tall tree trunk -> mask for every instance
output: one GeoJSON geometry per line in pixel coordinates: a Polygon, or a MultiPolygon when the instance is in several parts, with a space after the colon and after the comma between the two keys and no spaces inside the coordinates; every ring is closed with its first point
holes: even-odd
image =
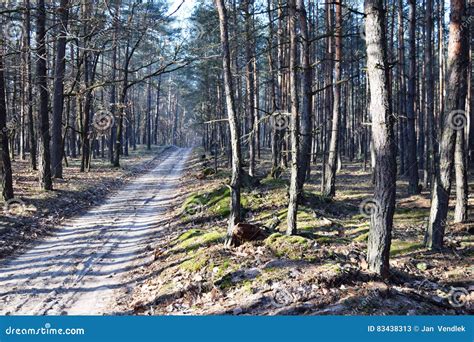
{"type": "Polygon", "coordinates": [[[407,172],[409,184],[408,185],[408,193],[413,195],[420,193],[419,184],[417,152],[417,143],[415,125],[416,75],[416,0],[409,0],[409,47],[408,49],[409,53],[408,62],[409,60],[408,83],[407,110],[407,134],[408,138],[407,145],[407,151],[408,159],[407,172]]]}
{"type": "Polygon", "coordinates": [[[24,26],[25,34],[23,35],[24,45],[26,49],[25,53],[26,55],[27,74],[28,82],[26,90],[27,94],[28,110],[28,132],[29,138],[30,166],[32,170],[37,170],[37,143],[35,131],[35,127],[33,111],[33,91],[32,68],[31,53],[29,50],[31,40],[30,36],[31,26],[31,17],[30,0],[25,0],[24,2],[26,10],[25,9],[24,26]]]}
{"type": "Polygon", "coordinates": [[[158,135],[160,107],[160,101],[161,81],[161,76],[162,75],[158,76],[158,81],[156,93],[156,99],[155,104],[156,110],[154,122],[154,129],[153,133],[154,137],[154,142],[157,146],[159,144],[158,135]]]}
{"type": "MultiPolygon", "coordinates": [[[[152,84],[151,80],[148,81],[147,94],[147,102],[146,123],[146,127],[145,125],[146,133],[146,138],[147,150],[151,150],[151,128],[152,122],[151,117],[151,113],[152,107],[151,109],[152,103],[152,84]]],[[[151,73],[151,68],[149,68],[149,73],[151,73]]]]}
{"type": "Polygon", "coordinates": [[[288,0],[289,18],[289,28],[290,40],[289,57],[290,61],[289,65],[290,79],[289,78],[290,86],[291,116],[290,126],[291,138],[291,150],[290,181],[289,198],[286,235],[294,235],[297,231],[297,221],[298,199],[299,195],[298,186],[298,175],[300,158],[299,157],[299,124],[298,101],[298,91],[297,74],[298,68],[297,53],[296,4],[295,0],[288,0]]]}
{"type": "MultiPolygon", "coordinates": [[[[454,223],[461,223],[467,221],[468,217],[468,180],[466,160],[467,160],[465,136],[464,131],[464,126],[456,132],[455,154],[454,157],[455,169],[456,191],[456,201],[454,217],[454,223]]],[[[467,116],[464,122],[467,123],[467,116]]]]}
{"type": "Polygon", "coordinates": [[[223,57],[223,62],[224,84],[225,90],[227,111],[229,123],[231,139],[232,157],[232,175],[230,185],[231,194],[230,207],[230,213],[226,244],[229,245],[233,244],[232,237],[233,230],[235,225],[241,221],[241,205],[240,201],[241,193],[241,158],[240,131],[239,122],[235,108],[234,93],[232,82],[231,65],[231,59],[229,46],[228,29],[228,22],[227,13],[224,0],[216,0],[216,3],[219,17],[220,35],[223,57]]]}
{"type": "Polygon", "coordinates": [[[248,8],[253,5],[253,0],[243,0],[243,8],[245,19],[245,28],[246,42],[245,47],[246,69],[246,87],[247,105],[246,105],[249,122],[249,134],[248,139],[249,143],[249,175],[254,177],[255,173],[256,144],[255,146],[256,134],[255,130],[256,124],[255,114],[254,79],[254,71],[253,69],[254,65],[253,61],[254,55],[254,49],[251,29],[252,29],[251,21],[252,17],[248,8]]]}
{"type": "Polygon", "coordinates": [[[37,91],[39,95],[39,111],[38,115],[40,124],[40,133],[39,137],[41,162],[39,172],[39,177],[40,187],[45,190],[52,190],[53,188],[51,173],[50,135],[49,126],[48,104],[49,100],[47,78],[47,63],[46,40],[46,15],[45,0],[38,0],[37,5],[37,29],[36,33],[37,49],[37,54],[38,56],[36,68],[36,75],[37,91]]]}
{"type": "Polygon", "coordinates": [[[302,85],[302,99],[301,122],[300,126],[301,128],[300,136],[302,136],[300,148],[301,152],[299,166],[300,164],[298,179],[298,192],[302,194],[304,184],[309,173],[311,160],[312,134],[312,101],[312,68],[310,60],[310,52],[311,54],[307,14],[303,0],[297,0],[296,4],[300,25],[302,44],[302,51],[301,53],[303,74],[302,85]]]}
{"type": "Polygon", "coordinates": [[[465,102],[467,91],[467,70],[469,63],[469,53],[467,36],[467,30],[462,29],[462,21],[466,14],[466,6],[464,0],[451,0],[450,10],[451,12],[450,18],[447,69],[447,77],[445,107],[447,115],[444,115],[444,123],[440,146],[439,164],[435,172],[435,178],[433,186],[432,195],[430,216],[425,238],[425,242],[428,247],[435,250],[442,248],[447,221],[448,205],[451,186],[451,175],[453,167],[454,155],[456,140],[456,120],[458,120],[460,115],[465,115],[465,102]]]}
{"type": "Polygon", "coordinates": [[[403,15],[403,0],[399,0],[398,3],[398,75],[399,90],[398,105],[399,136],[400,146],[399,154],[400,160],[400,174],[405,175],[408,163],[406,143],[407,143],[407,132],[406,125],[407,127],[406,114],[406,94],[405,71],[405,57],[404,50],[405,52],[404,38],[403,15]]]}
{"type": "Polygon", "coordinates": [[[427,147],[428,145],[426,156],[425,167],[427,171],[426,174],[427,179],[424,180],[425,185],[431,184],[433,169],[434,153],[436,153],[435,144],[436,137],[434,121],[434,84],[433,65],[432,61],[433,57],[432,41],[433,23],[432,13],[433,11],[433,0],[426,0],[425,25],[426,23],[425,50],[424,60],[426,76],[425,80],[426,102],[425,108],[428,126],[427,124],[427,147]]]}
{"type": "Polygon", "coordinates": [[[337,166],[337,161],[339,146],[339,138],[340,134],[339,129],[340,125],[341,89],[341,85],[339,84],[341,77],[342,42],[342,13],[341,0],[336,0],[336,16],[335,39],[335,53],[334,76],[334,80],[335,84],[333,94],[333,103],[332,110],[333,108],[331,127],[331,133],[329,147],[329,153],[326,167],[325,178],[326,176],[323,193],[324,196],[333,197],[335,194],[335,185],[337,166]]]}
{"type": "Polygon", "coordinates": [[[13,198],[14,194],[12,180],[12,171],[9,150],[8,135],[9,131],[6,126],[7,116],[6,100],[5,92],[6,94],[4,75],[4,47],[0,45],[0,185],[1,199],[7,201],[13,198]]]}
{"type": "MultiPolygon", "coordinates": [[[[115,156],[113,166],[116,167],[120,167],[120,156],[122,152],[122,143],[124,140],[124,133],[123,135],[125,110],[127,99],[128,84],[129,70],[129,65],[131,57],[130,54],[130,46],[128,40],[125,52],[125,59],[123,67],[123,79],[121,92],[119,100],[119,111],[118,115],[119,117],[117,125],[117,129],[115,147],[115,156]]],[[[125,143],[126,146],[126,140],[125,143]]]]}
{"type": "Polygon", "coordinates": [[[388,276],[389,270],[389,257],[395,202],[396,180],[396,156],[393,129],[393,120],[389,87],[389,70],[387,60],[387,43],[385,27],[385,12],[383,0],[365,0],[366,26],[367,62],[368,75],[370,86],[370,104],[369,111],[372,118],[372,137],[375,160],[374,179],[374,207],[372,211],[369,235],[367,257],[370,270],[384,277],[388,276]]]}
{"type": "Polygon", "coordinates": [[[65,66],[66,40],[69,9],[68,10],[69,0],[61,0],[59,7],[57,10],[59,18],[59,31],[57,40],[56,55],[56,64],[54,84],[53,106],[52,125],[52,139],[51,152],[52,174],[54,178],[63,178],[62,158],[64,149],[62,142],[62,121],[64,102],[64,80],[65,66]]]}
{"type": "MultiPolygon", "coordinates": [[[[277,73],[277,78],[275,83],[274,72],[273,73],[274,67],[270,60],[272,57],[271,51],[272,41],[269,42],[269,60],[270,76],[272,81],[273,88],[271,92],[273,100],[272,107],[272,114],[275,115],[276,111],[283,109],[282,88],[282,83],[283,45],[282,41],[283,31],[282,17],[283,15],[281,6],[277,6],[278,19],[277,36],[277,59],[276,63],[277,73]]],[[[277,124],[277,120],[283,119],[275,116],[271,118],[272,126],[272,161],[271,176],[277,179],[280,175],[280,169],[283,137],[284,133],[285,125],[281,127],[277,124]]],[[[269,22],[270,38],[273,37],[273,21],[271,11],[268,12],[269,18],[269,22]]],[[[268,8],[270,9],[270,4],[271,0],[268,0],[268,8]]]]}

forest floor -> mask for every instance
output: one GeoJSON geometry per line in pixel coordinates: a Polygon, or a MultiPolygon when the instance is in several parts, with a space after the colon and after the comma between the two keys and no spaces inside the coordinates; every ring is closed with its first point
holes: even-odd
{"type": "Polygon", "coordinates": [[[217,175],[213,171],[213,159],[196,150],[189,162],[177,196],[177,205],[171,210],[166,234],[149,253],[155,261],[128,274],[134,288],[116,305],[115,313],[154,315],[161,314],[181,315],[228,314],[270,315],[277,314],[338,314],[369,315],[462,314],[473,313],[473,275],[474,237],[472,233],[473,223],[461,225],[450,225],[445,237],[446,247],[442,252],[432,252],[423,248],[423,237],[430,204],[428,192],[409,197],[405,196],[407,183],[403,181],[397,182],[397,203],[391,252],[391,278],[383,282],[367,272],[365,254],[370,218],[360,207],[371,196],[372,188],[369,171],[364,171],[360,163],[344,164],[337,178],[338,190],[335,198],[331,201],[319,195],[319,173],[314,170],[310,182],[305,187],[305,203],[299,208],[298,221],[299,236],[285,237],[288,175],[284,173],[282,179],[276,180],[265,177],[270,167],[268,161],[259,163],[260,186],[243,190],[242,200],[246,221],[272,229],[264,240],[245,243],[234,249],[225,248],[223,244],[228,213],[229,191],[225,185],[230,175],[221,160],[217,175]]]}
{"type": "Polygon", "coordinates": [[[34,244],[32,248],[10,260],[0,263],[0,314],[52,315],[57,314],[107,314],[119,298],[123,297],[139,279],[124,281],[125,274],[150,262],[151,245],[156,244],[165,230],[168,207],[173,201],[182,171],[191,150],[170,147],[160,153],[159,158],[152,158],[148,164],[148,171],[127,183],[122,189],[111,194],[100,204],[85,213],[63,221],[52,231],[50,235],[34,244]]]}
{"type": "Polygon", "coordinates": [[[14,181],[15,198],[6,205],[0,206],[0,260],[12,254],[33,242],[54,232],[56,227],[68,218],[85,213],[87,209],[102,202],[104,198],[121,187],[128,181],[150,169],[155,161],[165,149],[165,147],[155,146],[149,151],[141,144],[135,151],[130,150],[129,156],[122,156],[121,161],[121,168],[113,168],[107,159],[93,159],[91,172],[79,172],[80,158],[68,159],[68,166],[64,168],[64,179],[54,179],[54,191],[49,192],[39,191],[38,178],[38,172],[30,170],[29,161],[22,161],[17,157],[11,165],[14,172],[14,181]]]}

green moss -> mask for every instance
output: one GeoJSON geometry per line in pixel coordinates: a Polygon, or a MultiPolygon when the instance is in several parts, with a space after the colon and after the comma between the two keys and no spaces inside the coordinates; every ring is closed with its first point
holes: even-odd
{"type": "Polygon", "coordinates": [[[212,175],[216,173],[214,168],[208,168],[210,167],[206,168],[203,170],[203,174],[206,176],[208,176],[212,175]]]}
{"type": "MultiPolygon", "coordinates": [[[[182,209],[183,212],[188,212],[190,207],[193,209],[197,207],[205,208],[206,213],[217,216],[222,217],[227,217],[230,213],[230,189],[226,186],[222,186],[204,194],[195,193],[188,197],[183,204],[182,209]]],[[[248,198],[243,194],[241,198],[241,203],[244,207],[248,205],[248,198]]],[[[196,210],[192,210],[191,213],[192,213],[196,210]]]]}
{"type": "Polygon", "coordinates": [[[365,233],[369,231],[369,223],[363,223],[358,225],[357,224],[356,228],[352,229],[346,231],[346,235],[357,235],[355,234],[365,233]]]}
{"type": "Polygon", "coordinates": [[[394,216],[394,220],[399,222],[408,223],[416,223],[424,220],[428,217],[429,213],[427,209],[405,208],[398,208],[395,213],[394,216]]]}
{"type": "Polygon", "coordinates": [[[393,256],[402,254],[414,251],[423,248],[423,244],[419,242],[411,241],[410,241],[393,240],[391,246],[390,254],[393,256]]]}
{"type": "Polygon", "coordinates": [[[199,271],[204,268],[208,263],[209,265],[209,257],[204,253],[196,253],[193,257],[188,260],[187,260],[180,264],[179,268],[185,271],[191,272],[191,273],[199,271]]]}
{"type": "MultiPolygon", "coordinates": [[[[214,275],[216,279],[222,278],[223,276],[226,272],[230,272],[238,268],[238,265],[234,264],[230,259],[224,259],[221,263],[220,265],[216,265],[215,267],[219,268],[218,269],[218,271],[214,275]]],[[[213,266],[212,268],[214,268],[214,265],[213,266]]]]}
{"type": "Polygon", "coordinates": [[[281,257],[286,257],[290,259],[299,259],[314,260],[314,257],[311,253],[311,248],[312,244],[311,240],[301,236],[288,236],[278,233],[274,233],[265,240],[265,244],[269,247],[276,256],[281,257]]]}
{"type": "Polygon", "coordinates": [[[268,176],[268,177],[262,180],[261,183],[261,184],[271,188],[284,188],[288,183],[288,181],[284,179],[275,179],[268,176]]]}
{"type": "Polygon", "coordinates": [[[197,229],[191,229],[182,234],[178,237],[178,241],[184,241],[188,239],[196,236],[201,235],[205,232],[204,231],[197,229]]]}
{"type": "Polygon", "coordinates": [[[250,280],[246,280],[243,282],[242,289],[245,293],[252,294],[253,294],[253,282],[250,280]]]}
{"type": "Polygon", "coordinates": [[[347,239],[334,236],[323,236],[315,239],[316,242],[320,244],[346,244],[349,240],[347,239]]]}
{"type": "Polygon", "coordinates": [[[193,230],[182,234],[178,239],[182,242],[175,246],[175,249],[193,250],[205,245],[208,245],[224,241],[225,237],[225,233],[217,231],[212,231],[205,233],[199,230],[193,230]],[[188,234],[187,238],[183,238],[184,234],[188,234]]]}
{"type": "Polygon", "coordinates": [[[231,274],[228,274],[224,276],[219,280],[215,283],[219,286],[219,288],[223,290],[231,288],[233,285],[232,278],[231,274]]]}
{"type": "Polygon", "coordinates": [[[357,236],[354,238],[353,239],[354,241],[359,242],[364,242],[368,241],[369,232],[368,232],[361,234],[357,236]]]}

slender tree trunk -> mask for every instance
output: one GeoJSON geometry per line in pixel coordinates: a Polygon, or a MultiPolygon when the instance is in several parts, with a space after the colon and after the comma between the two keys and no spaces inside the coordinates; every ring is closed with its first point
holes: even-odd
{"type": "Polygon", "coordinates": [[[467,167],[466,162],[467,160],[465,136],[464,131],[464,126],[461,129],[457,130],[456,135],[455,152],[454,156],[456,187],[456,201],[454,217],[454,223],[462,223],[467,221],[468,217],[468,186],[467,167]]]}
{"type": "Polygon", "coordinates": [[[30,36],[31,26],[31,17],[30,0],[25,0],[24,5],[25,3],[26,12],[25,10],[24,26],[25,34],[23,35],[24,43],[23,43],[27,49],[26,54],[27,71],[28,82],[26,90],[27,91],[28,111],[28,132],[29,138],[30,166],[32,170],[37,170],[37,143],[35,131],[35,127],[33,111],[33,91],[32,68],[31,53],[29,50],[31,40],[30,36]]]}
{"type": "Polygon", "coordinates": [[[463,30],[462,26],[463,18],[466,14],[466,6],[464,0],[451,0],[450,10],[451,10],[449,30],[448,58],[447,63],[447,77],[445,107],[447,115],[444,115],[444,124],[440,144],[439,166],[435,172],[435,178],[433,186],[432,195],[430,216],[425,238],[425,242],[428,247],[435,250],[443,247],[443,242],[447,221],[448,205],[451,186],[451,177],[454,161],[454,156],[456,141],[456,120],[459,120],[459,115],[465,115],[465,102],[467,91],[467,71],[469,63],[469,48],[467,30],[463,30]]]}
{"type": "MultiPolygon", "coordinates": [[[[274,70],[274,66],[272,62],[273,57],[271,51],[272,42],[269,43],[269,64],[271,81],[272,83],[271,96],[273,100],[272,105],[272,113],[274,116],[277,110],[282,110],[282,68],[281,70],[283,54],[282,38],[283,34],[282,17],[282,8],[278,5],[277,51],[277,61],[276,66],[278,74],[275,83],[274,70]]],[[[273,117],[271,118],[272,128],[272,161],[271,176],[274,178],[279,178],[280,174],[282,146],[282,143],[284,132],[283,128],[276,124],[276,120],[281,118],[273,117]]],[[[268,13],[269,17],[269,22],[270,38],[273,37],[273,21],[270,9],[268,13]]],[[[272,8],[270,6],[271,0],[268,0],[268,9],[272,8]]]]}
{"type": "MultiPolygon", "coordinates": [[[[0,185],[1,199],[7,201],[13,198],[14,194],[12,180],[12,173],[9,149],[8,135],[9,131],[6,126],[7,112],[6,104],[4,72],[4,47],[0,44],[0,185]]],[[[0,41],[4,41],[1,38],[0,41]]]]}
{"type": "Polygon", "coordinates": [[[409,184],[408,187],[408,193],[412,195],[420,193],[419,184],[417,152],[417,146],[415,125],[416,75],[416,0],[409,0],[409,47],[408,49],[409,53],[408,62],[409,60],[408,83],[407,110],[407,134],[408,138],[407,145],[407,151],[408,159],[407,172],[409,184]]]}
{"type": "Polygon", "coordinates": [[[385,27],[385,11],[382,0],[365,0],[366,26],[367,62],[368,75],[370,86],[370,105],[369,109],[372,119],[372,137],[375,160],[374,179],[374,207],[372,211],[369,235],[367,257],[370,270],[385,278],[389,273],[389,257],[395,202],[396,180],[396,157],[393,129],[393,120],[389,87],[389,71],[387,61],[387,43],[385,27]]]}
{"type": "Polygon", "coordinates": [[[404,50],[405,52],[404,38],[403,15],[403,0],[399,0],[398,5],[398,60],[398,80],[399,86],[398,109],[399,113],[398,117],[399,121],[399,131],[400,151],[399,155],[400,159],[400,174],[405,176],[408,162],[407,157],[406,147],[407,141],[407,132],[406,125],[407,127],[406,112],[406,94],[405,71],[405,57],[404,50]]]}
{"type": "Polygon", "coordinates": [[[39,111],[38,115],[40,124],[40,136],[39,134],[41,163],[39,171],[39,177],[40,187],[44,190],[52,190],[53,188],[51,173],[50,135],[49,126],[48,104],[49,100],[47,78],[47,63],[46,40],[46,15],[45,0],[38,0],[37,5],[37,29],[36,33],[37,47],[37,67],[36,74],[37,92],[39,95],[39,111]]]}
{"type": "Polygon", "coordinates": [[[300,146],[301,156],[298,180],[298,192],[302,195],[303,187],[310,170],[312,139],[312,101],[313,103],[312,94],[312,69],[310,59],[311,50],[307,14],[303,0],[297,0],[296,3],[298,16],[300,24],[302,43],[302,51],[301,53],[303,74],[302,78],[302,98],[301,121],[300,125],[301,129],[300,136],[302,137],[300,146]]]}
{"type": "Polygon", "coordinates": [[[336,82],[333,93],[333,103],[332,110],[333,108],[331,127],[331,133],[329,147],[329,153],[326,167],[325,178],[326,176],[323,193],[324,196],[333,197],[335,194],[335,185],[337,166],[337,160],[339,149],[339,138],[340,134],[339,130],[340,124],[341,90],[341,86],[338,82],[340,81],[341,77],[342,42],[342,15],[341,0],[336,0],[336,11],[335,44],[334,82],[336,82]]]}
{"type": "Polygon", "coordinates": [[[426,0],[425,25],[426,23],[425,49],[424,64],[425,64],[426,80],[425,88],[426,94],[426,104],[425,108],[427,120],[427,144],[428,146],[426,156],[425,167],[427,171],[426,174],[427,179],[424,180],[425,185],[431,184],[433,169],[434,154],[436,151],[434,147],[435,145],[436,136],[434,122],[434,84],[433,65],[432,61],[433,57],[432,41],[433,23],[432,13],[433,11],[433,0],[426,0]]]}
{"type": "Polygon", "coordinates": [[[290,62],[289,66],[290,70],[290,90],[291,112],[290,133],[291,131],[291,150],[290,181],[289,198],[287,222],[287,235],[294,235],[297,231],[297,219],[298,201],[299,193],[298,189],[299,153],[299,123],[298,100],[298,91],[297,74],[298,68],[297,53],[296,4],[295,0],[288,0],[289,18],[289,29],[290,39],[289,58],[290,62]]]}
{"type": "Polygon", "coordinates": [[[56,64],[54,84],[53,106],[52,127],[51,164],[52,162],[52,176],[55,178],[63,178],[62,158],[64,149],[62,142],[62,122],[64,102],[64,77],[66,61],[65,59],[66,47],[66,40],[68,20],[69,10],[69,0],[61,0],[58,10],[57,10],[59,18],[59,31],[57,40],[56,55],[56,64]]]}
{"type": "Polygon", "coordinates": [[[156,99],[155,104],[156,110],[154,124],[154,133],[153,131],[154,137],[154,141],[157,146],[159,144],[158,135],[159,123],[160,105],[160,101],[161,81],[161,76],[162,75],[158,76],[158,82],[156,94],[156,99]]]}
{"type": "Polygon", "coordinates": [[[228,29],[228,20],[224,0],[216,0],[216,3],[219,17],[220,35],[223,57],[223,62],[224,84],[225,90],[227,111],[229,123],[231,139],[232,157],[232,174],[230,186],[231,192],[230,213],[226,244],[229,245],[233,244],[232,237],[233,230],[235,225],[241,221],[241,205],[240,201],[241,191],[241,160],[240,131],[239,122],[235,108],[234,93],[232,82],[231,65],[231,59],[229,46],[228,29]]]}
{"type": "MultiPolygon", "coordinates": [[[[152,119],[151,121],[152,100],[152,94],[151,79],[148,84],[147,91],[147,103],[146,124],[146,138],[147,150],[151,150],[151,137],[152,139],[151,131],[152,119]]],[[[149,73],[151,73],[151,69],[149,69],[149,73]]]]}
{"type": "Polygon", "coordinates": [[[253,0],[243,0],[243,8],[245,19],[245,28],[246,42],[245,47],[246,69],[246,99],[247,105],[246,105],[249,122],[249,134],[248,138],[249,144],[249,176],[255,176],[255,161],[256,155],[255,142],[256,132],[254,131],[256,124],[255,115],[254,90],[254,71],[253,69],[254,65],[253,61],[254,55],[254,49],[251,29],[252,29],[251,21],[252,17],[248,8],[253,5],[253,0]]]}

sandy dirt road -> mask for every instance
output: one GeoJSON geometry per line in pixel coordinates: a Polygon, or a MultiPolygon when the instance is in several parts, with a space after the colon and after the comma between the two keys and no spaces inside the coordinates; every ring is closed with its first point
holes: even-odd
{"type": "Polygon", "coordinates": [[[0,264],[0,314],[33,315],[97,315],[113,313],[112,309],[120,296],[129,291],[134,282],[127,275],[135,268],[149,263],[153,253],[149,251],[151,245],[160,237],[167,206],[171,204],[176,195],[181,175],[191,151],[190,149],[172,148],[166,151],[153,170],[135,179],[121,190],[110,196],[103,204],[92,209],[84,215],[65,222],[53,236],[39,242],[26,252],[0,264]]]}

